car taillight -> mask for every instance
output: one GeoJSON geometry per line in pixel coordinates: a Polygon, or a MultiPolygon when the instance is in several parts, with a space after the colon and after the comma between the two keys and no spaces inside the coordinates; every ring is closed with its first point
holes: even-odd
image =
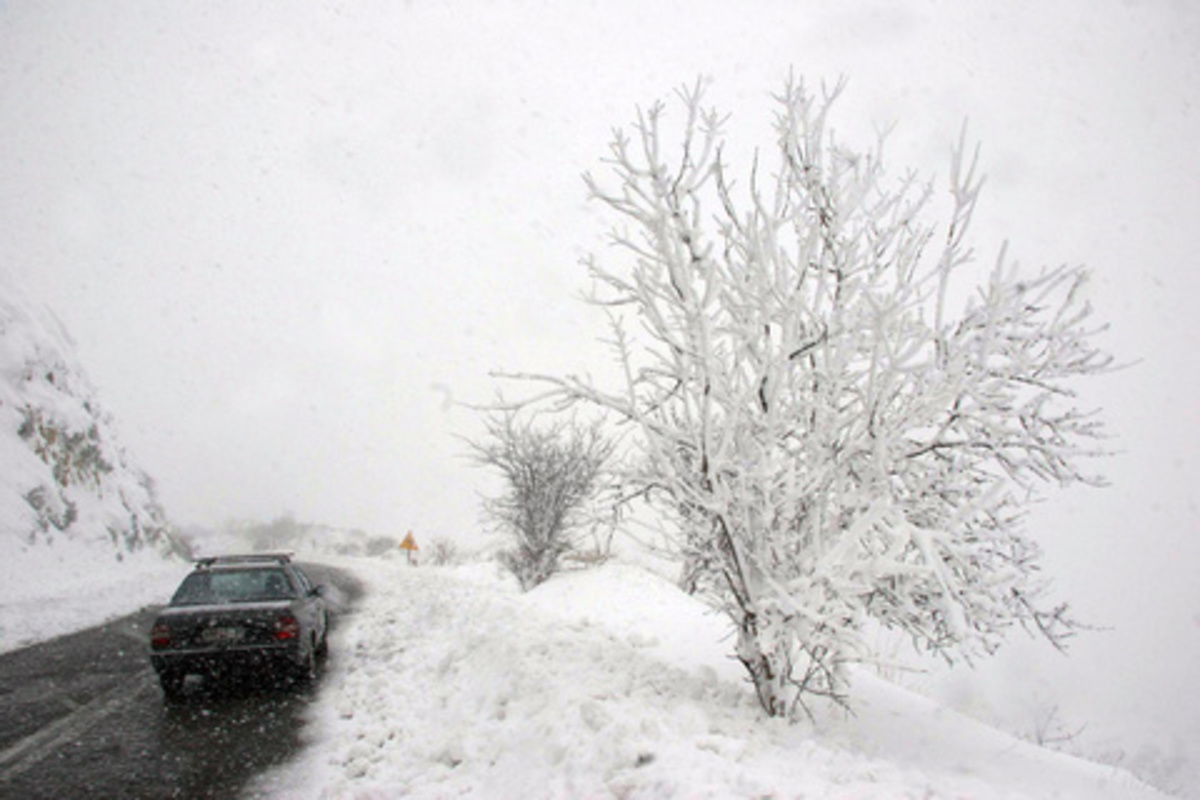
{"type": "Polygon", "coordinates": [[[298,622],[294,616],[287,614],[278,618],[276,622],[275,639],[281,641],[289,640],[298,638],[300,631],[300,627],[298,622]]]}
{"type": "Polygon", "coordinates": [[[162,649],[170,646],[172,641],[170,629],[168,625],[164,623],[158,623],[153,626],[150,635],[152,648],[157,649],[162,649]]]}

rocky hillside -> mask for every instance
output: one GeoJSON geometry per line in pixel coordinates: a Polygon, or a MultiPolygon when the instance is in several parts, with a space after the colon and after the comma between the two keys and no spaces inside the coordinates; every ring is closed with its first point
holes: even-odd
{"type": "Polygon", "coordinates": [[[0,486],[0,569],[18,579],[46,581],[67,580],[82,570],[96,567],[101,562],[174,559],[184,554],[155,495],[153,481],[136,465],[122,447],[112,418],[105,413],[76,357],[74,343],[57,319],[48,311],[37,310],[10,293],[0,300],[0,486]]]}

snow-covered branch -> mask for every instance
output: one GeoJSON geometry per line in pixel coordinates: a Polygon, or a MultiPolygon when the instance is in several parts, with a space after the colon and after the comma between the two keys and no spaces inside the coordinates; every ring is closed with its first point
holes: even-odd
{"type": "Polygon", "coordinates": [[[1099,454],[1100,427],[1093,411],[1077,409],[1074,379],[1110,368],[1110,359],[1093,344],[1097,328],[1079,289],[1087,273],[1067,266],[1022,276],[1003,257],[984,286],[956,306],[973,257],[966,238],[982,185],[976,151],[968,154],[965,132],[952,158],[949,220],[942,228],[928,220],[933,188],[910,173],[892,181],[885,170],[881,142],[870,152],[854,152],[835,141],[827,121],[842,84],[814,98],[799,81],[789,81],[777,98],[775,163],[767,170],[758,154],[741,188],[723,159],[725,117],[704,107],[702,84],[680,91],[679,147],[669,147],[667,105],[657,104],[640,113],[630,135],[615,135],[605,177],[586,177],[590,194],[617,215],[614,258],[587,262],[597,289],[592,301],[609,309],[624,385],[609,390],[577,377],[532,376],[560,408],[582,403],[603,408],[637,430],[640,454],[623,478],[675,521],[688,584],[708,593],[739,627],[738,651],[768,712],[794,715],[809,695],[845,700],[847,663],[870,657],[862,631],[866,618],[903,630],[932,651],[968,658],[993,651],[1012,624],[1026,625],[1059,645],[1072,629],[1062,607],[1044,608],[1037,548],[1020,526],[1020,510],[1038,485],[1098,481],[1081,470],[1084,457],[1099,454]]]}

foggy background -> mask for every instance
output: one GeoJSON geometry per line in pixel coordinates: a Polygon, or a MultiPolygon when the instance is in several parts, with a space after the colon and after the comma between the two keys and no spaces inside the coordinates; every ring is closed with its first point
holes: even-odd
{"type": "Polygon", "coordinates": [[[477,493],[482,483],[455,437],[477,431],[475,414],[456,404],[488,401],[497,388],[488,371],[596,372],[611,368],[598,317],[575,298],[587,285],[579,257],[602,249],[607,220],[586,203],[580,172],[599,169],[612,128],[699,75],[712,82],[708,100],[731,112],[732,136],[769,148],[769,96],[792,70],[813,84],[849,79],[832,124],[851,141],[869,146],[876,130],[895,126],[886,154],[894,172],[912,167],[945,183],[949,153],[965,119],[988,178],[973,230],[980,261],[990,265],[1003,239],[1024,268],[1085,262],[1098,318],[1112,323],[1103,343],[1129,368],[1080,386],[1084,406],[1103,406],[1116,456],[1096,466],[1113,485],[1056,495],[1029,517],[1063,597],[1103,630],[1080,639],[1070,660],[1021,644],[972,679],[985,688],[1019,681],[1062,702],[1065,717],[1105,732],[1122,726],[1134,740],[1200,741],[1200,697],[1191,678],[1200,652],[1200,534],[1194,488],[1200,478],[1196,234],[1199,212],[1200,8],[1189,2],[719,2],[489,3],[8,2],[0,7],[0,272],[60,316],[133,455],[155,479],[168,514],[179,524],[279,516],[416,538],[450,537],[471,548],[481,542],[477,493]]]}

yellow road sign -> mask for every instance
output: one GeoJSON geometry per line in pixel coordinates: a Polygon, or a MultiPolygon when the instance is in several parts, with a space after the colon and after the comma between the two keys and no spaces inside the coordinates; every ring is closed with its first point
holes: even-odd
{"type": "Polygon", "coordinates": [[[419,548],[411,531],[406,536],[400,545],[400,548],[409,551],[417,551],[419,548]]]}

